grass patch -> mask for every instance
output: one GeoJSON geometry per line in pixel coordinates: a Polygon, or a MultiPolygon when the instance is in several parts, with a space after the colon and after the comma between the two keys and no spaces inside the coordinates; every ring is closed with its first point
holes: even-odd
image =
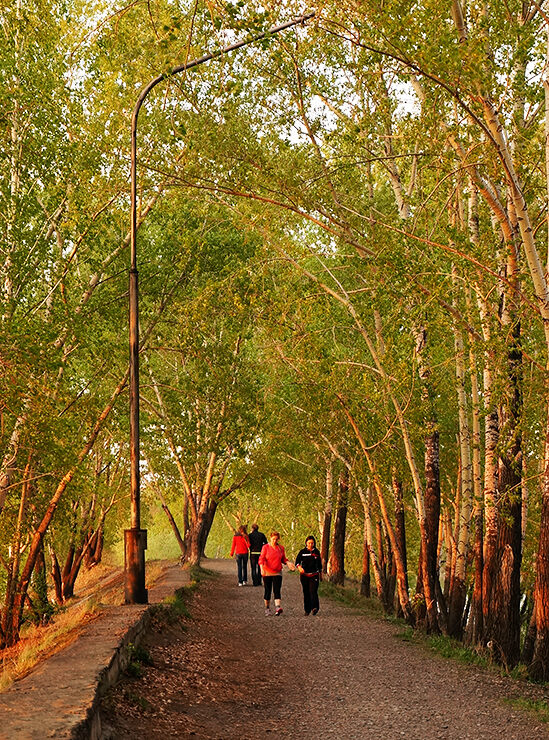
{"type": "Polygon", "coordinates": [[[153,661],[151,655],[145,647],[141,645],[129,644],[129,662],[125,670],[126,674],[134,678],[138,678],[142,676],[142,669],[144,665],[149,666],[153,665],[153,661]]]}
{"type": "Polygon", "coordinates": [[[203,582],[218,577],[214,571],[195,565],[189,565],[188,570],[191,583],[190,582],[189,588],[194,588],[203,582]]]}
{"type": "Polygon", "coordinates": [[[525,711],[534,716],[540,721],[544,723],[549,723],[549,706],[546,700],[534,700],[522,697],[517,698],[503,699],[504,703],[522,711],[525,711]]]}
{"type": "Polygon", "coordinates": [[[188,604],[192,595],[202,582],[218,576],[214,572],[195,565],[190,565],[188,568],[190,582],[186,585],[176,590],[174,594],[166,598],[163,603],[153,609],[153,622],[155,622],[157,628],[161,629],[163,625],[172,624],[183,619],[188,620],[192,619],[188,604]]]}
{"type": "Polygon", "coordinates": [[[488,656],[472,648],[466,646],[462,643],[449,637],[440,635],[434,636],[426,636],[427,643],[432,650],[443,657],[454,660],[463,664],[485,667],[490,667],[492,663],[488,656]]]}
{"type": "Polygon", "coordinates": [[[416,641],[416,634],[412,627],[406,626],[403,630],[395,635],[396,638],[401,640],[404,642],[412,643],[416,641]]]}
{"type": "Polygon", "coordinates": [[[455,639],[442,635],[427,635],[409,626],[405,626],[394,636],[402,641],[425,646],[442,657],[462,664],[483,668],[515,680],[530,682],[526,665],[520,664],[511,669],[495,661],[490,651],[486,649],[470,647],[455,639]]]}
{"type": "Polygon", "coordinates": [[[330,599],[355,610],[373,617],[382,617],[383,613],[381,606],[376,599],[368,598],[359,593],[358,589],[353,587],[336,585],[324,579],[319,585],[319,595],[330,599]]]}
{"type": "Polygon", "coordinates": [[[495,666],[488,653],[472,648],[466,646],[459,641],[444,635],[427,635],[406,625],[400,631],[396,633],[395,637],[401,641],[426,646],[431,650],[444,658],[458,662],[462,664],[486,668],[495,666]]]}

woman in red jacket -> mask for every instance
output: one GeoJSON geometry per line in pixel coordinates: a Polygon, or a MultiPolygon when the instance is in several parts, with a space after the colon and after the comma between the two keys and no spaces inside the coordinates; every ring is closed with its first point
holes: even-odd
{"type": "Polygon", "coordinates": [[[233,537],[230,557],[236,554],[238,574],[238,585],[241,586],[247,585],[247,574],[248,554],[250,545],[245,525],[241,525],[238,531],[233,537]]]}
{"type": "Polygon", "coordinates": [[[290,570],[295,570],[294,565],[287,559],[283,545],[279,544],[280,535],[277,531],[270,532],[270,542],[263,546],[259,559],[259,563],[264,584],[264,590],[265,612],[266,616],[271,616],[270,605],[271,594],[274,590],[275,610],[275,616],[281,615],[283,611],[281,603],[282,568],[285,563],[290,570]]]}

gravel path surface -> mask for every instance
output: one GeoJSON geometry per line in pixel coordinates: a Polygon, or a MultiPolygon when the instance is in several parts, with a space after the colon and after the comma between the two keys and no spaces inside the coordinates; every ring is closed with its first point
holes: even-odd
{"type": "Polygon", "coordinates": [[[102,703],[103,725],[110,725],[112,738],[199,738],[203,740],[282,738],[342,738],[430,740],[536,740],[549,737],[549,730],[538,719],[505,703],[504,699],[527,695],[535,699],[545,698],[544,689],[515,682],[472,667],[458,665],[430,653],[422,646],[399,640],[400,627],[368,617],[324,598],[318,616],[303,616],[299,578],[286,572],[282,590],[284,613],[279,617],[264,617],[261,587],[236,587],[236,565],[230,561],[207,561],[205,565],[219,575],[200,586],[191,604],[192,619],[150,634],[147,646],[154,663],[138,678],[125,678],[102,703]]]}

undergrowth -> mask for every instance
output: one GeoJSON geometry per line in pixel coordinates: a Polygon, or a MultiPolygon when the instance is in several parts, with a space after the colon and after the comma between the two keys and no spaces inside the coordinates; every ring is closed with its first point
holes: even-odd
{"type": "Polygon", "coordinates": [[[26,675],[42,660],[52,655],[72,643],[78,636],[82,627],[98,616],[99,608],[97,601],[90,599],[76,608],[60,610],[55,616],[52,622],[46,626],[36,626],[28,623],[21,633],[21,638],[16,645],[0,652],[0,692],[7,690],[15,680],[21,679],[26,675]]]}
{"type": "Polygon", "coordinates": [[[171,624],[182,619],[191,620],[191,615],[188,606],[188,602],[193,593],[202,582],[216,576],[214,572],[193,564],[187,568],[190,580],[189,583],[176,590],[173,595],[165,599],[163,603],[152,608],[152,618],[154,623],[158,626],[165,624],[171,624]]]}
{"type": "Polygon", "coordinates": [[[377,600],[363,596],[356,587],[335,585],[329,581],[322,581],[319,585],[319,595],[333,600],[346,606],[359,611],[373,617],[383,617],[383,612],[381,606],[377,600]]]}
{"type": "Polygon", "coordinates": [[[504,676],[518,680],[529,680],[525,664],[520,664],[511,669],[497,662],[489,650],[478,647],[470,647],[465,645],[460,641],[444,635],[427,635],[409,626],[403,626],[403,629],[395,636],[404,641],[424,645],[442,657],[467,665],[485,668],[504,676]]]}
{"type": "Polygon", "coordinates": [[[137,678],[141,677],[142,673],[142,667],[145,665],[152,666],[153,662],[151,655],[145,647],[141,645],[129,644],[129,661],[126,670],[126,674],[132,677],[137,678]]]}
{"type": "Polygon", "coordinates": [[[518,698],[504,699],[504,703],[508,704],[513,707],[523,711],[525,711],[535,716],[540,721],[544,723],[549,723],[549,704],[544,700],[533,700],[528,698],[520,697],[518,698]]]}

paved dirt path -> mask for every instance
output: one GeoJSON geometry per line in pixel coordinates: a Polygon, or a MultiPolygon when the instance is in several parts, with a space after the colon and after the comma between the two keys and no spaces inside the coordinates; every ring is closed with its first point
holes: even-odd
{"type": "Polygon", "coordinates": [[[191,604],[192,617],[183,631],[178,623],[151,635],[147,644],[155,665],[144,668],[141,678],[125,678],[103,703],[103,723],[112,726],[112,738],[199,738],[203,740],[260,740],[264,738],[323,738],[389,740],[404,738],[408,740],[536,740],[549,737],[549,731],[539,720],[507,704],[502,700],[526,694],[542,699],[544,690],[501,678],[481,670],[452,663],[398,638],[399,628],[324,599],[318,616],[304,617],[298,577],[285,573],[282,593],[284,615],[265,618],[261,588],[236,586],[236,565],[230,561],[207,561],[205,566],[217,572],[219,576],[201,585],[191,604]]]}

